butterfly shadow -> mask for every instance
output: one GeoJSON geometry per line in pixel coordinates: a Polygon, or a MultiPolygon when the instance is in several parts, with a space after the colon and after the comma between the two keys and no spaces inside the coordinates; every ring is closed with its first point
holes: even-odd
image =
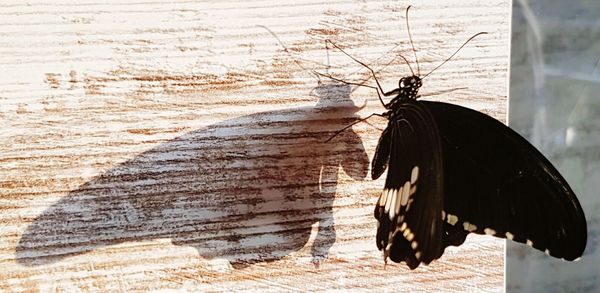
{"type": "Polygon", "coordinates": [[[329,135],[357,118],[356,113],[359,109],[350,99],[350,89],[347,85],[321,84],[312,91],[320,98],[316,106],[259,113],[228,120],[188,133],[157,146],[107,171],[69,193],[42,213],[26,228],[16,248],[16,260],[23,266],[35,266],[58,262],[66,258],[120,243],[169,238],[174,245],[193,246],[204,259],[227,259],[237,269],[253,263],[276,260],[302,249],[311,241],[310,256],[316,264],[327,255],[336,238],[332,210],[340,168],[354,180],[363,180],[367,174],[368,160],[361,139],[352,129],[346,130],[333,140],[326,142],[329,135]]]}

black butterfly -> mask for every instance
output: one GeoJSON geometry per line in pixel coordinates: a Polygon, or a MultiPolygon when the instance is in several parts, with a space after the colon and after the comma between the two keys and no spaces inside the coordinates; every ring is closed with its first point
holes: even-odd
{"type": "Polygon", "coordinates": [[[533,146],[521,136],[500,122],[480,112],[448,103],[418,100],[418,91],[424,78],[450,59],[465,45],[481,32],[468,40],[451,56],[424,77],[414,74],[400,79],[398,88],[386,93],[382,90],[373,70],[334,45],[345,54],[370,70],[377,83],[377,93],[387,112],[375,115],[386,117],[389,121],[379,140],[372,163],[372,178],[377,180],[388,169],[385,186],[373,212],[378,222],[376,242],[386,261],[388,257],[395,262],[405,261],[411,270],[423,263],[428,264],[442,255],[446,247],[462,245],[469,233],[486,234],[527,244],[553,257],[574,260],[581,256],[586,246],[587,234],[585,216],[575,194],[555,167],[533,146]],[[379,91],[385,96],[395,96],[389,103],[383,102],[379,91]]]}

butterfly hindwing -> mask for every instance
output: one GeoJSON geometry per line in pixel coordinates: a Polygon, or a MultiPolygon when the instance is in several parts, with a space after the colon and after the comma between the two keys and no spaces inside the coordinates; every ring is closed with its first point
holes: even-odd
{"type": "Polygon", "coordinates": [[[384,251],[384,256],[396,262],[405,261],[412,270],[422,262],[426,264],[439,257],[442,244],[443,223],[441,219],[443,204],[443,173],[441,143],[435,120],[428,109],[414,100],[409,100],[394,109],[390,114],[389,123],[380,140],[377,153],[373,161],[373,174],[385,170],[385,153],[389,151],[388,170],[384,189],[375,209],[375,216],[379,223],[377,234],[377,244],[379,249],[384,251]]]}
{"type": "Polygon", "coordinates": [[[509,239],[527,244],[552,256],[569,260],[573,260],[581,256],[586,245],[587,235],[585,218],[578,200],[566,181],[548,160],[534,147],[521,136],[500,122],[482,113],[460,106],[439,102],[419,101],[422,105],[430,110],[439,129],[444,160],[444,208],[445,220],[444,248],[449,245],[461,245],[468,233],[486,234],[509,239]]]}

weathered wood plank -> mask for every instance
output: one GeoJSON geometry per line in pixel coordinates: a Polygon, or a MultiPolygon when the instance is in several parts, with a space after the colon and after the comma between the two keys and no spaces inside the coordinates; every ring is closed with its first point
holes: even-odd
{"type": "MultiPolygon", "coordinates": [[[[369,162],[385,120],[374,119],[355,126],[328,144],[323,141],[334,131],[357,119],[382,110],[372,90],[319,82],[307,72],[312,69],[357,81],[367,77],[365,70],[340,53],[325,48],[324,40],[329,38],[378,70],[386,88],[392,88],[409,69],[400,60],[393,61],[392,47],[412,61],[403,15],[407,3],[387,1],[310,1],[274,3],[270,1],[170,2],[159,1],[54,3],[9,1],[0,5],[0,119],[4,128],[0,132],[0,289],[10,291],[82,291],[182,289],[216,291],[245,290],[291,291],[350,289],[374,289],[463,291],[473,289],[500,291],[503,284],[503,241],[484,237],[470,237],[463,247],[448,249],[443,259],[412,272],[403,265],[389,265],[386,269],[374,243],[373,205],[384,182],[368,180],[369,162]],[[269,33],[258,25],[267,26],[289,47],[289,56],[269,33]]],[[[425,80],[423,94],[462,88],[430,97],[472,107],[505,121],[509,5],[507,1],[423,1],[411,11],[411,27],[423,73],[432,69],[471,35],[483,30],[491,33],[470,44],[454,59],[425,80]]]]}

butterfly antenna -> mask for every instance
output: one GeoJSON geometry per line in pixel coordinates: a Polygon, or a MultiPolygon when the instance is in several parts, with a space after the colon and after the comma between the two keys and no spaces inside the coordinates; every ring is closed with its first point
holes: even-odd
{"type": "Polygon", "coordinates": [[[411,72],[413,76],[414,74],[414,72],[411,66],[410,65],[409,61],[403,56],[400,54],[397,55],[400,56],[405,62],[409,67],[409,68],[411,72]]]}
{"type": "Polygon", "coordinates": [[[261,25],[256,25],[266,30],[277,40],[281,47],[283,47],[284,51],[293,61],[297,66],[305,72],[311,72],[312,75],[316,78],[318,83],[321,83],[321,80],[319,76],[311,71],[312,70],[308,70],[301,65],[291,54],[288,49],[275,33],[265,26],[261,25]]]}
{"type": "MultiPolygon", "coordinates": [[[[411,7],[410,5],[409,5],[406,10],[406,22],[409,38],[413,51],[414,54],[417,67],[417,76],[420,76],[420,69],[418,60],[415,48],[410,30],[409,22],[408,17],[408,12],[411,7]]],[[[414,73],[411,67],[411,73],[412,71],[414,76],[414,73]]],[[[408,60],[407,63],[408,65],[408,60]]],[[[410,68],[410,63],[409,66],[410,68]]]]}
{"type": "Polygon", "coordinates": [[[469,42],[479,35],[488,34],[487,32],[479,32],[471,37],[456,50],[453,54],[440,64],[424,76],[420,78],[423,79],[439,68],[447,62],[452,58],[469,42]]]}

